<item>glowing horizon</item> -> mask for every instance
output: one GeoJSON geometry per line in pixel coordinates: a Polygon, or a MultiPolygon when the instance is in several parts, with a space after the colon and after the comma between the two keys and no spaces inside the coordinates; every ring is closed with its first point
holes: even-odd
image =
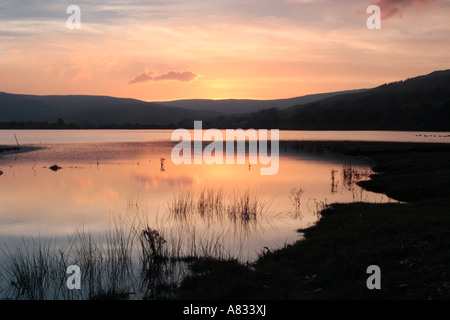
{"type": "Polygon", "coordinates": [[[319,93],[368,88],[449,68],[448,57],[450,50],[450,0],[402,0],[356,1],[344,0],[337,3],[330,0],[262,0],[257,2],[250,0],[212,1],[194,0],[187,3],[179,0],[153,1],[68,1],[40,3],[32,0],[12,2],[0,3],[0,91],[21,94],[52,95],[102,95],[152,101],[166,101],[184,99],[279,99],[319,93]],[[380,5],[383,17],[381,30],[368,30],[366,8],[373,3],[380,5]],[[71,4],[81,7],[81,30],[71,30],[66,27],[67,9],[71,4]]]}

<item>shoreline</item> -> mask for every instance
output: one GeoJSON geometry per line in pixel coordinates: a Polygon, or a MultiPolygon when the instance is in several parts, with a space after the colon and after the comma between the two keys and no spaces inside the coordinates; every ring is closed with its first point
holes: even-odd
{"type": "Polygon", "coordinates": [[[15,151],[19,151],[20,149],[21,148],[13,147],[0,147],[0,153],[2,152],[15,151]]]}
{"type": "Polygon", "coordinates": [[[251,299],[292,300],[363,299],[406,300],[450,299],[450,276],[447,269],[450,264],[450,239],[448,231],[450,226],[450,192],[447,182],[450,177],[450,145],[370,143],[312,142],[309,147],[371,159],[375,164],[372,169],[377,174],[358,184],[368,190],[382,193],[403,203],[372,204],[360,202],[330,205],[321,212],[322,218],[312,227],[298,231],[304,233],[304,239],[280,249],[264,251],[253,265],[247,266],[234,261],[213,261],[204,258],[193,264],[194,274],[183,282],[178,294],[181,299],[251,299]],[[380,290],[371,290],[365,285],[368,278],[367,269],[371,264],[379,266],[382,274],[380,290]]]}

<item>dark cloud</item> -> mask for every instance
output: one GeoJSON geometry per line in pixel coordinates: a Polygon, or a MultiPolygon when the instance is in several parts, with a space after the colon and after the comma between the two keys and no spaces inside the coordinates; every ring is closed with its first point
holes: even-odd
{"type": "Polygon", "coordinates": [[[427,5],[438,0],[381,0],[374,3],[379,6],[381,10],[382,17],[386,19],[394,17],[402,17],[402,12],[405,8],[414,6],[427,5]]]}
{"type": "Polygon", "coordinates": [[[155,76],[153,72],[143,72],[138,75],[132,80],[128,83],[131,84],[150,81],[174,81],[189,82],[195,80],[198,76],[198,75],[190,71],[179,72],[175,71],[171,71],[164,74],[159,75],[155,76]]]}

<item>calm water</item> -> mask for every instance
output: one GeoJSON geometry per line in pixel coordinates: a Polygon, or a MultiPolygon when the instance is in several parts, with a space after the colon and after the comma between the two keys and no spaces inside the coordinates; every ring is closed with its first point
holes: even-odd
{"type": "MultiPolygon", "coordinates": [[[[165,238],[173,237],[190,245],[196,241],[198,246],[219,242],[222,250],[243,261],[253,260],[264,248],[277,248],[302,238],[296,230],[310,226],[317,221],[320,208],[327,203],[360,201],[377,202],[393,201],[382,195],[368,192],[355,185],[356,180],[369,178],[370,164],[349,157],[333,154],[316,154],[281,149],[278,175],[261,176],[259,165],[238,164],[190,165],[174,165],[171,160],[171,152],[174,145],[170,140],[171,130],[156,130],[130,131],[110,130],[92,131],[0,130],[0,145],[15,145],[14,133],[21,145],[34,148],[20,153],[4,153],[0,155],[0,169],[3,173],[0,177],[0,244],[12,247],[21,241],[21,237],[44,238],[48,237],[63,238],[82,227],[94,234],[102,234],[115,219],[137,213],[146,219],[152,228],[165,231],[165,238]],[[227,216],[206,217],[192,212],[180,217],[173,214],[174,202],[189,198],[196,207],[203,191],[203,196],[211,193],[220,194],[224,205],[235,204],[246,191],[258,209],[257,219],[238,224],[227,216]],[[292,196],[292,190],[303,189],[298,207],[292,196]],[[48,169],[55,164],[63,168],[56,171],[48,169]],[[350,167],[354,174],[349,178],[350,167]]],[[[281,140],[340,140],[450,142],[449,133],[376,132],[280,132],[281,140]]]]}
{"type": "MultiPolygon", "coordinates": [[[[154,141],[170,141],[173,130],[56,130],[0,130],[0,145],[16,145],[14,133],[21,144],[75,143],[92,142],[131,142],[154,141]]],[[[333,140],[370,141],[401,142],[434,142],[450,143],[450,132],[423,132],[381,131],[280,131],[280,140],[333,140]]]]}

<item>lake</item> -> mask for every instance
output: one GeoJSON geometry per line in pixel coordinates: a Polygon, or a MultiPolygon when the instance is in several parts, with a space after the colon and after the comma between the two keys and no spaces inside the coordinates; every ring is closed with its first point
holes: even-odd
{"type": "MultiPolygon", "coordinates": [[[[145,221],[145,225],[160,232],[165,242],[184,254],[231,257],[250,262],[265,250],[272,250],[301,239],[301,234],[296,230],[313,225],[320,218],[319,211],[328,203],[362,201],[371,202],[387,202],[394,201],[384,195],[365,191],[356,184],[357,180],[369,179],[371,163],[339,154],[300,151],[280,145],[279,168],[277,175],[260,175],[260,164],[187,164],[175,165],[171,160],[171,153],[176,142],[170,141],[172,130],[0,130],[0,146],[16,146],[15,134],[22,148],[20,152],[5,152],[0,154],[0,229],[0,246],[11,248],[23,244],[24,239],[54,239],[57,247],[78,230],[101,237],[113,224],[145,221]]],[[[425,142],[439,142],[450,143],[450,134],[443,132],[380,132],[372,131],[350,132],[280,131],[280,141],[327,140],[425,142]]],[[[0,263],[6,262],[0,250],[0,263]]]]}

